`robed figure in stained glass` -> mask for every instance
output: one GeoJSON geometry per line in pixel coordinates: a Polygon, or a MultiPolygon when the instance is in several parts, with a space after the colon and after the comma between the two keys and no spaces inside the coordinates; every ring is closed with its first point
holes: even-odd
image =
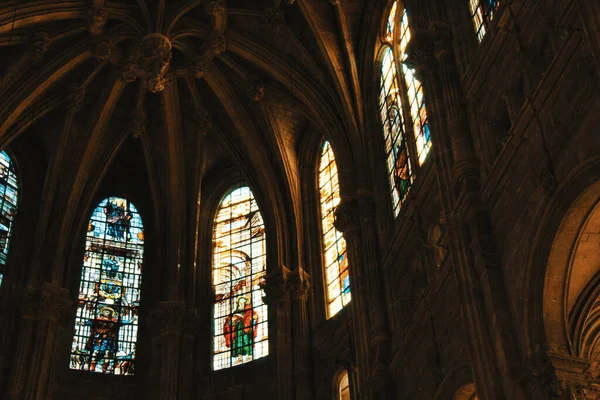
{"type": "Polygon", "coordinates": [[[90,335],[85,347],[91,356],[89,367],[89,371],[95,371],[97,363],[101,362],[102,368],[102,372],[105,373],[114,368],[113,360],[118,350],[118,334],[120,326],[129,322],[127,321],[119,320],[114,309],[107,306],[101,308],[96,318],[80,322],[82,325],[90,327],[90,335]]]}
{"type": "Polygon", "coordinates": [[[122,199],[114,199],[114,200],[107,202],[105,209],[107,224],[107,234],[115,238],[123,239],[131,218],[130,213],[126,209],[126,202],[122,199]]]}
{"type": "Polygon", "coordinates": [[[71,368],[106,374],[130,375],[134,374],[134,367],[138,325],[138,308],[139,304],[144,241],[142,220],[134,205],[124,198],[110,197],[101,201],[94,210],[88,225],[86,240],[86,251],[83,258],[78,303],[71,354],[71,368]]]}
{"type": "Polygon", "coordinates": [[[242,361],[244,356],[248,356],[252,357],[253,353],[254,341],[257,332],[256,329],[258,322],[258,316],[257,312],[253,310],[248,298],[244,296],[237,298],[237,307],[233,314],[226,317],[223,329],[223,333],[225,340],[226,346],[231,349],[231,358],[237,358],[242,361]]]}

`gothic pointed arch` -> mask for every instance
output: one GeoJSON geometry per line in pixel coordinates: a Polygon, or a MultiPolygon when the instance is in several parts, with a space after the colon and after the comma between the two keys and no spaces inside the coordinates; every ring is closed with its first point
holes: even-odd
{"type": "Polygon", "coordinates": [[[321,221],[321,226],[323,253],[323,261],[326,292],[327,310],[327,316],[332,317],[350,302],[351,298],[350,281],[346,246],[346,242],[341,232],[334,227],[334,212],[340,201],[340,190],[337,166],[334,153],[330,143],[326,140],[322,146],[319,165],[318,180],[321,221]]]}
{"type": "Polygon", "coordinates": [[[249,186],[240,186],[232,189],[222,199],[214,219],[213,236],[213,288],[215,295],[213,318],[213,369],[218,370],[240,365],[267,356],[269,351],[268,309],[263,300],[263,292],[266,270],[266,237],[264,221],[256,200],[249,186]]]}
{"type": "Polygon", "coordinates": [[[384,137],[386,160],[394,216],[398,215],[420,167],[426,161],[432,145],[428,114],[425,103],[423,88],[414,69],[406,65],[408,43],[412,40],[408,13],[400,1],[394,1],[392,5],[384,26],[379,54],[380,76],[379,108],[384,137]]]}
{"type": "Polygon", "coordinates": [[[10,245],[10,241],[13,228],[13,221],[17,211],[19,190],[19,182],[14,163],[6,151],[1,151],[0,154],[0,243],[0,287],[2,286],[10,245]]]}
{"type": "Polygon", "coordinates": [[[78,301],[71,349],[70,368],[98,373],[120,375],[133,375],[135,370],[139,307],[144,248],[144,231],[142,219],[136,207],[129,200],[119,197],[109,197],[104,199],[96,206],[88,223],[86,237],[86,243],[81,272],[78,301]]]}

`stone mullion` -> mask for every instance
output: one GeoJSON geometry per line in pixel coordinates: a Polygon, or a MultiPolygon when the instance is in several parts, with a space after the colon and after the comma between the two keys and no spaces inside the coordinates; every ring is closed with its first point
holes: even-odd
{"type": "Polygon", "coordinates": [[[448,129],[445,134],[450,140],[454,162],[453,171],[454,182],[442,192],[451,197],[455,195],[455,202],[461,207],[446,211],[451,222],[449,230],[453,253],[457,255],[455,265],[459,286],[461,290],[462,307],[471,343],[475,378],[481,397],[490,399],[501,398],[521,399],[524,395],[515,381],[518,365],[516,344],[510,342],[513,336],[510,311],[499,259],[491,233],[489,213],[479,203],[479,173],[469,132],[459,79],[452,50],[450,27],[445,22],[434,22],[431,30],[435,47],[435,58],[448,129]],[[471,240],[466,242],[468,236],[471,240]]]}
{"type": "Polygon", "coordinates": [[[274,316],[274,320],[269,325],[270,337],[275,349],[275,362],[278,399],[283,400],[294,398],[294,392],[293,371],[295,360],[291,334],[292,328],[291,304],[289,291],[290,287],[291,271],[284,266],[280,266],[279,269],[270,273],[266,277],[266,283],[264,286],[265,293],[264,302],[269,306],[270,310],[269,315],[274,316]]]}
{"type": "Polygon", "coordinates": [[[310,285],[310,279],[307,273],[300,267],[292,272],[291,286],[293,321],[293,327],[294,371],[296,400],[307,400],[312,398],[313,389],[310,356],[311,352],[310,343],[310,334],[307,302],[310,285]]]}
{"type": "Polygon", "coordinates": [[[359,369],[362,375],[363,385],[367,383],[367,390],[363,391],[363,398],[377,398],[383,391],[387,397],[394,395],[389,390],[392,386],[388,368],[390,360],[390,345],[389,330],[385,302],[383,283],[378,257],[377,234],[374,228],[374,207],[372,195],[365,191],[359,191],[358,195],[352,198],[344,197],[335,212],[335,224],[337,229],[344,233],[347,243],[347,247],[351,276],[352,301],[357,303],[353,306],[352,316],[356,320],[352,323],[361,327],[354,330],[359,336],[358,341],[362,342],[363,353],[358,355],[363,362],[359,369]]]}

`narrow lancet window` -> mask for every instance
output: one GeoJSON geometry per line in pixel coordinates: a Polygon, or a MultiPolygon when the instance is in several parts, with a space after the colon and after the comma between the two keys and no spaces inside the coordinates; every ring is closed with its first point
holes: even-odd
{"type": "Polygon", "coordinates": [[[80,281],[78,305],[76,314],[70,361],[70,368],[104,374],[123,375],[133,375],[135,370],[136,347],[138,331],[138,320],[144,244],[144,234],[142,220],[135,206],[126,199],[118,197],[110,197],[101,201],[94,210],[87,227],[86,244],[80,281]]]}
{"type": "Polygon", "coordinates": [[[18,191],[18,180],[14,165],[9,156],[5,151],[0,151],[0,193],[1,197],[0,216],[0,287],[1,287],[4,276],[9,248],[13,225],[13,221],[17,211],[18,191]]]}
{"type": "Polygon", "coordinates": [[[341,309],[351,301],[350,281],[346,248],[346,242],[341,233],[334,226],[334,212],[340,201],[340,192],[337,168],[332,147],[329,142],[325,142],[322,147],[319,171],[319,189],[323,244],[327,305],[327,316],[331,317],[338,313],[341,309]]]}
{"type": "Polygon", "coordinates": [[[381,119],[384,133],[387,169],[391,192],[394,216],[398,215],[412,184],[416,172],[426,160],[432,146],[428,116],[425,104],[423,88],[413,68],[408,67],[405,63],[408,57],[407,48],[411,38],[408,16],[406,10],[399,8],[398,3],[394,1],[385,26],[381,54],[380,97],[379,102],[381,119]]]}
{"type": "Polygon", "coordinates": [[[263,290],[266,271],[266,247],[264,222],[257,203],[249,187],[244,186],[233,190],[223,198],[215,218],[213,234],[213,288],[215,293],[213,339],[214,352],[213,361],[213,369],[218,370],[246,363],[267,356],[269,352],[268,333],[268,316],[267,307],[263,302],[263,290]]]}
{"type": "Polygon", "coordinates": [[[500,0],[469,0],[469,5],[472,19],[478,40],[481,41],[485,35],[487,27],[494,17],[500,4],[500,0]]]}
{"type": "Polygon", "coordinates": [[[348,372],[344,370],[341,375],[340,379],[339,388],[338,399],[341,400],[350,400],[351,396],[350,395],[350,388],[348,372]]]}

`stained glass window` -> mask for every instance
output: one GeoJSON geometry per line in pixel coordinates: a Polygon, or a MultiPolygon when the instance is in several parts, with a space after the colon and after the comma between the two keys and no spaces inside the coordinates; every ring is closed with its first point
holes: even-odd
{"type": "Polygon", "coordinates": [[[144,244],[144,234],[142,220],[135,206],[126,199],[117,197],[110,197],[101,201],[94,210],[87,227],[86,244],[80,283],[78,305],[75,322],[70,361],[70,368],[104,374],[127,375],[134,375],[136,346],[138,330],[138,316],[144,244]]]}
{"type": "Polygon", "coordinates": [[[17,210],[18,192],[18,183],[17,176],[14,165],[8,155],[5,151],[0,151],[0,194],[2,195],[0,209],[0,286],[2,285],[6,264],[12,230],[13,220],[17,210]]]}
{"type": "Polygon", "coordinates": [[[413,182],[415,170],[425,162],[432,145],[428,118],[422,86],[413,69],[404,64],[407,58],[406,50],[411,38],[408,17],[406,10],[398,10],[398,3],[394,2],[386,23],[381,60],[380,113],[384,131],[387,169],[391,191],[394,216],[397,216],[413,182]]]}
{"type": "Polygon", "coordinates": [[[431,138],[428,121],[427,112],[425,105],[422,85],[415,75],[415,71],[404,64],[407,58],[406,49],[411,37],[407,14],[404,10],[400,20],[400,34],[399,49],[407,91],[408,103],[413,124],[413,131],[415,139],[417,152],[417,158],[420,166],[425,160],[431,147],[431,138]]]}
{"type": "Polygon", "coordinates": [[[257,203],[249,187],[244,186],[233,190],[225,196],[221,203],[215,219],[213,235],[213,286],[215,294],[214,315],[214,346],[213,369],[218,370],[246,363],[267,356],[269,351],[268,336],[268,318],[267,307],[263,302],[263,288],[266,269],[266,250],[264,222],[257,203]]]}
{"type": "Polygon", "coordinates": [[[339,386],[339,397],[338,395],[339,400],[350,400],[350,389],[348,373],[345,369],[342,374],[339,386]]]}
{"type": "Polygon", "coordinates": [[[346,249],[346,242],[341,233],[334,226],[334,211],[340,201],[340,193],[337,169],[333,151],[329,142],[325,142],[322,147],[319,171],[319,183],[320,205],[321,210],[325,274],[327,301],[327,311],[328,317],[332,317],[351,301],[350,282],[346,249]]]}
{"type": "Polygon", "coordinates": [[[469,0],[469,4],[471,15],[478,40],[481,41],[485,35],[487,27],[494,17],[500,4],[500,0],[469,0]]]}

